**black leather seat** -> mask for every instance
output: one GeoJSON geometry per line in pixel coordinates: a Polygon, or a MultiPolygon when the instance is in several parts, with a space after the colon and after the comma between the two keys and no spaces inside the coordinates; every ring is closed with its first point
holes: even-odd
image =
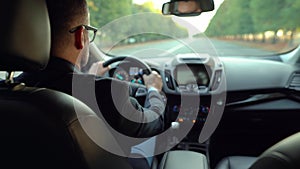
{"type": "Polygon", "coordinates": [[[229,157],[222,159],[218,165],[217,165],[216,169],[244,169],[248,168],[253,169],[299,169],[300,167],[300,132],[299,132],[281,141],[270,148],[263,153],[258,157],[257,158],[253,157],[245,157],[241,156],[237,157],[229,157]]]}
{"type": "Polygon", "coordinates": [[[1,34],[0,57],[0,70],[10,72],[6,80],[0,84],[0,111],[1,115],[0,130],[0,154],[1,152],[0,165],[1,168],[39,168],[78,168],[82,169],[87,168],[131,168],[125,159],[107,152],[93,141],[106,141],[111,139],[107,132],[103,123],[89,107],[71,96],[55,91],[42,88],[34,88],[26,87],[26,84],[17,84],[13,82],[13,71],[38,70],[44,67],[48,62],[50,51],[50,27],[46,4],[43,0],[15,0],[6,2],[1,4],[0,11],[1,24],[0,29],[1,34]]]}

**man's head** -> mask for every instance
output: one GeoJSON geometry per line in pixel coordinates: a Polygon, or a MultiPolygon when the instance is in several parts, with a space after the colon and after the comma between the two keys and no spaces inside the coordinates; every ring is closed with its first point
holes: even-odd
{"type": "Polygon", "coordinates": [[[79,25],[89,25],[89,15],[88,8],[86,0],[47,0],[47,3],[50,20],[51,28],[51,55],[57,56],[69,61],[75,64],[80,67],[86,64],[88,59],[88,46],[89,44],[88,33],[84,26],[79,25]],[[75,31],[71,32],[69,31],[77,27],[75,31]]]}
{"type": "Polygon", "coordinates": [[[188,1],[178,1],[178,11],[181,13],[186,13],[201,12],[200,3],[199,1],[194,0],[190,0],[188,1]]]}

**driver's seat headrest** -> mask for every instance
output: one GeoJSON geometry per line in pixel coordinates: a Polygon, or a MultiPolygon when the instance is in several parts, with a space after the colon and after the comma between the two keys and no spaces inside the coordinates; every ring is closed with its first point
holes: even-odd
{"type": "Polygon", "coordinates": [[[0,29],[1,34],[0,57],[0,71],[19,71],[38,70],[43,68],[47,65],[50,55],[50,23],[46,3],[44,0],[15,0],[11,1],[6,1],[1,5],[0,10],[0,20],[1,24],[0,29]]]}

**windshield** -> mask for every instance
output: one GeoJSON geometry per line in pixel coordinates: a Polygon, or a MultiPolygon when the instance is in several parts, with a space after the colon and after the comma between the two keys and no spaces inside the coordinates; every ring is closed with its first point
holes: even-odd
{"type": "Polygon", "coordinates": [[[169,1],[163,0],[112,0],[108,1],[98,0],[88,0],[90,9],[91,25],[99,28],[95,43],[102,51],[108,54],[116,56],[132,55],[145,58],[154,57],[173,56],[180,54],[195,52],[221,56],[252,56],[271,55],[286,52],[298,46],[300,42],[300,22],[298,18],[300,15],[300,1],[284,0],[215,0],[215,10],[211,12],[207,12],[203,13],[199,16],[189,17],[165,16],[161,14],[161,8],[163,3],[169,1]]]}

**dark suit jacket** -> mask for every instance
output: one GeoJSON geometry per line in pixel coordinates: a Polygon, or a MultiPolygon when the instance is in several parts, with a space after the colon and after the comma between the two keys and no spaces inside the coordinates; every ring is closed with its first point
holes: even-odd
{"type": "Polygon", "coordinates": [[[161,96],[158,92],[154,91],[149,92],[146,99],[146,108],[142,107],[135,99],[129,96],[129,89],[130,91],[129,83],[109,78],[101,78],[91,75],[84,74],[77,70],[75,66],[67,61],[56,57],[51,57],[50,61],[46,69],[39,72],[25,72],[15,79],[18,82],[22,82],[29,86],[44,87],[60,91],[71,95],[79,99],[84,102],[89,106],[101,117],[103,116],[110,126],[119,132],[128,136],[135,137],[148,137],[156,135],[162,132],[164,128],[164,120],[163,116],[164,108],[164,103],[161,96]]]}

